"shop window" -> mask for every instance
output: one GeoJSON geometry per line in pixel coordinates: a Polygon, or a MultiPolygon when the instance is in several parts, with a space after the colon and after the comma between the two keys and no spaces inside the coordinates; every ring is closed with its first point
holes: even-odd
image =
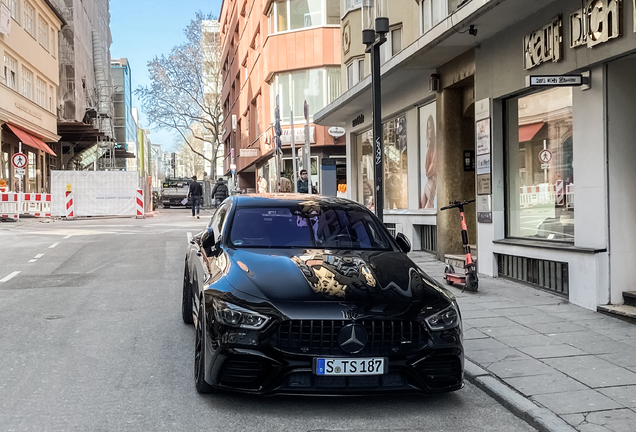
{"type": "Polygon", "coordinates": [[[28,157],[28,163],[27,167],[28,171],[28,181],[27,185],[28,189],[28,192],[37,192],[36,187],[36,182],[37,176],[36,171],[37,167],[36,166],[37,162],[35,154],[29,151],[27,155],[28,157]]]}
{"type": "Polygon", "coordinates": [[[573,121],[572,87],[562,87],[508,100],[506,106],[508,119],[507,123],[507,167],[508,184],[507,199],[508,236],[513,237],[566,242],[574,242],[574,184],[572,127],[573,121]]]}
{"type": "MultiPolygon", "coordinates": [[[[408,189],[407,170],[408,160],[406,126],[406,115],[402,115],[384,124],[383,125],[384,153],[384,208],[388,210],[395,209],[406,209],[408,205],[408,189]]],[[[357,136],[357,146],[360,157],[358,197],[362,197],[361,203],[371,210],[375,210],[374,195],[375,172],[373,156],[373,135],[371,129],[357,136]]]]}
{"type": "Polygon", "coordinates": [[[0,154],[0,178],[1,178],[7,181],[7,185],[9,182],[9,153],[5,151],[1,151],[0,154]]]}
{"type": "Polygon", "coordinates": [[[437,190],[436,159],[436,105],[434,102],[419,108],[420,156],[420,171],[421,175],[420,182],[420,209],[435,209],[437,206],[437,198],[436,194],[437,190]]]}

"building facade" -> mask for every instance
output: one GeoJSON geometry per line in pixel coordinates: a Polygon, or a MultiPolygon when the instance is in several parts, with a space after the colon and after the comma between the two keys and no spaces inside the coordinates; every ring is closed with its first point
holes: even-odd
{"type": "MultiPolygon", "coordinates": [[[[382,55],[382,108],[384,136],[385,223],[412,238],[415,249],[430,250],[447,259],[462,252],[458,212],[439,211],[450,200],[476,199],[467,209],[468,226],[480,274],[517,279],[562,295],[571,302],[592,309],[623,302],[622,292],[630,289],[627,280],[635,230],[625,216],[634,208],[633,172],[628,165],[635,155],[630,143],[635,86],[629,82],[636,60],[636,9],[633,1],[579,0],[532,2],[512,0],[502,1],[389,1],[390,30],[382,55]],[[531,76],[549,76],[545,79],[531,80],[531,76]]],[[[317,123],[346,128],[348,196],[373,208],[371,147],[371,96],[368,60],[361,42],[360,1],[342,0],[342,81],[346,89],[342,96],[316,115],[317,123]]]]}
{"type": "Polygon", "coordinates": [[[58,34],[65,19],[48,1],[12,0],[1,0],[0,12],[3,19],[0,23],[0,55],[3,63],[0,73],[0,179],[5,180],[9,191],[41,192],[50,190],[50,166],[55,166],[59,157],[59,149],[53,149],[46,143],[55,143],[61,138],[57,134],[57,92],[59,81],[58,58],[58,34]],[[28,163],[23,176],[16,176],[10,158],[20,150],[27,155],[28,163]]]}
{"type": "Polygon", "coordinates": [[[275,153],[275,115],[277,98],[279,109],[281,130],[281,170],[287,178],[293,179],[291,136],[295,138],[297,156],[305,142],[305,103],[308,108],[310,150],[312,162],[311,174],[312,182],[320,193],[336,196],[337,181],[345,182],[346,162],[344,142],[329,135],[326,127],[315,125],[313,115],[339,97],[341,90],[340,29],[340,0],[251,0],[245,1],[223,0],[220,18],[222,45],[223,106],[224,116],[225,172],[229,174],[231,166],[235,166],[238,188],[246,191],[273,192],[277,190],[275,153]]]}

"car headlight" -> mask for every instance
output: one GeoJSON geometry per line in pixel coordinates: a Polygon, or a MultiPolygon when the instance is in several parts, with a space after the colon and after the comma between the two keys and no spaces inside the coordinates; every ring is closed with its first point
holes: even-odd
{"type": "Polygon", "coordinates": [[[460,318],[457,309],[453,302],[449,307],[433,315],[426,317],[425,320],[430,329],[434,331],[438,331],[451,329],[459,325],[460,318]]]}
{"type": "Polygon", "coordinates": [[[221,324],[229,326],[253,330],[260,330],[266,325],[269,320],[269,318],[258,313],[218,299],[213,299],[215,320],[221,324]]]}

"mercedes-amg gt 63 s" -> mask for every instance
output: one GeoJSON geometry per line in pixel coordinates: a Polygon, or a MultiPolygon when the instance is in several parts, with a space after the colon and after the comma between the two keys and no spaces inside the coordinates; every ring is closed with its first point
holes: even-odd
{"type": "Polygon", "coordinates": [[[453,294],[434,281],[409,259],[410,241],[402,234],[393,237],[376,216],[362,206],[349,200],[301,194],[231,196],[219,207],[205,230],[193,236],[187,249],[183,282],[182,314],[184,322],[195,325],[194,375],[196,388],[202,394],[224,389],[256,394],[318,394],[341,395],[385,394],[395,392],[437,393],[462,389],[464,363],[460,312],[453,294]]]}

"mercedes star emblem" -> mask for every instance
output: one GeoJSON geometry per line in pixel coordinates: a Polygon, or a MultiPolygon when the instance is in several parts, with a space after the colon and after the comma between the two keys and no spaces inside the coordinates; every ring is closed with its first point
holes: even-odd
{"type": "Polygon", "coordinates": [[[350,354],[354,354],[358,353],[364,349],[368,340],[368,335],[364,327],[358,324],[348,324],[341,329],[338,339],[340,347],[343,351],[350,354]]]}

